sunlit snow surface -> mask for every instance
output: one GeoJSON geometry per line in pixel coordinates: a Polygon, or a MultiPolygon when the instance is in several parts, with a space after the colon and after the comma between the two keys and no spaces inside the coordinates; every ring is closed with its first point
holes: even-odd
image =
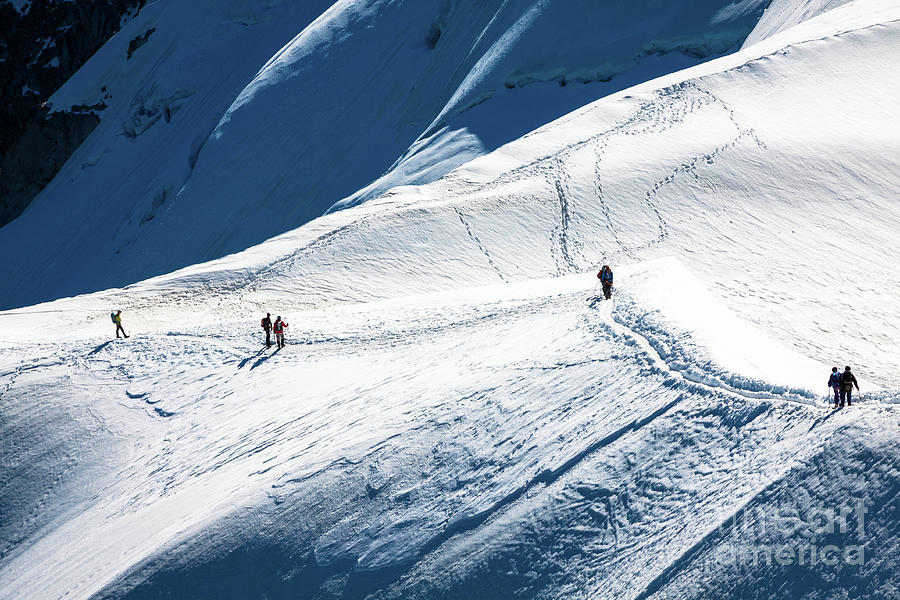
{"type": "MultiPolygon", "coordinates": [[[[570,597],[575,594],[619,597],[684,588],[675,575],[701,568],[705,585],[754,586],[807,586],[788,572],[751,570],[743,576],[718,566],[715,553],[735,544],[727,521],[751,506],[843,507],[860,498],[870,510],[864,535],[853,528],[840,543],[866,543],[874,566],[847,568],[828,588],[872,587],[895,566],[897,395],[869,394],[855,409],[832,412],[815,390],[827,370],[748,330],[728,315],[676,261],[666,260],[619,269],[619,291],[612,302],[597,299],[592,274],[309,312],[292,319],[289,345],[281,351],[261,349],[259,335],[245,324],[226,324],[98,342],[74,341],[30,348],[27,361],[5,359],[4,437],[16,432],[29,442],[2,456],[14,475],[4,488],[4,538],[17,543],[4,549],[4,597],[88,597],[102,588],[113,598],[139,583],[127,597],[326,597],[399,596],[570,597]],[[695,300],[694,311],[659,304],[674,280],[695,300]],[[728,338],[734,340],[720,364],[712,352],[728,338]]],[[[740,543],[770,543],[752,526],[740,543]]],[[[822,567],[803,571],[819,582],[822,567]]]]}
{"type": "Polygon", "coordinates": [[[149,3],[49,100],[54,110],[102,103],[101,123],[21,216],[0,231],[0,277],[20,283],[0,290],[0,308],[18,307],[70,295],[121,286],[239,251],[307,223],[334,206],[347,206],[373,198],[396,186],[431,182],[454,168],[598,98],[737,49],[755,25],[766,0],[744,0],[737,8],[728,0],[694,0],[688,4],[643,0],[625,3],[560,0],[204,0],[159,0],[149,3]],[[147,36],[145,45],[129,54],[130,41],[147,36]]]}
{"type": "Polygon", "coordinates": [[[897,57],[900,11],[889,2],[853,2],[723,59],[590,105],[461,168],[431,185],[399,189],[361,206],[335,213],[236,255],[115,290],[0,313],[0,598],[800,598],[895,598],[898,590],[900,460],[898,430],[898,219],[897,57]],[[825,382],[832,365],[852,364],[864,391],[851,408],[830,410],[825,382]],[[258,324],[266,309],[290,322],[285,350],[265,350],[258,324]],[[612,302],[597,299],[596,262],[614,265],[617,291],[612,302]],[[747,549],[777,551],[785,546],[794,558],[768,564],[751,561],[747,549]],[[129,340],[110,340],[113,308],[122,308],[129,340]],[[813,551],[820,560],[800,564],[798,554],[813,551]],[[842,553],[862,548],[861,565],[842,553]]]}

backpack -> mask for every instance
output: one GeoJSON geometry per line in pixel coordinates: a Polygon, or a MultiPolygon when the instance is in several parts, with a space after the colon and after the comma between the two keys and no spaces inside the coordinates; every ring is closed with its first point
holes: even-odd
{"type": "Polygon", "coordinates": [[[828,382],[829,387],[838,387],[840,383],[840,374],[835,372],[830,375],[828,382]]]}
{"type": "Polygon", "coordinates": [[[110,314],[111,320],[114,323],[116,323],[116,315],[114,312],[110,314]]]}
{"type": "Polygon", "coordinates": [[[848,392],[852,391],[853,387],[853,383],[854,377],[850,372],[845,372],[841,374],[840,380],[840,386],[843,391],[848,392]]]}

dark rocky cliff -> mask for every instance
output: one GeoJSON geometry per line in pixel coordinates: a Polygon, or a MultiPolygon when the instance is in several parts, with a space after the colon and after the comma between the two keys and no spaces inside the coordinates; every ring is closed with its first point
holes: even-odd
{"type": "Polygon", "coordinates": [[[8,1],[0,1],[0,227],[15,219],[52,179],[68,158],[99,122],[95,112],[104,108],[104,104],[51,113],[44,105],[47,99],[111,37],[118,31],[124,18],[140,10],[147,0],[36,0],[26,5],[21,13],[8,1]]]}

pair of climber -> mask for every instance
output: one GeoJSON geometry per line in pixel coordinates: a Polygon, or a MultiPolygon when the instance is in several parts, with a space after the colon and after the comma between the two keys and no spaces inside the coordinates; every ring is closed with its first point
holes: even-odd
{"type": "Polygon", "coordinates": [[[604,265],[598,273],[597,277],[600,281],[605,299],[611,299],[613,284],[613,273],[611,269],[608,265],[604,265]]]}
{"type": "Polygon", "coordinates": [[[277,316],[274,322],[271,319],[270,313],[267,313],[265,317],[261,320],[261,327],[265,330],[266,338],[266,346],[271,348],[271,333],[275,333],[276,344],[279,349],[285,347],[284,334],[284,330],[288,327],[288,323],[282,320],[281,316],[277,316]]]}
{"type": "Polygon", "coordinates": [[[846,399],[847,406],[852,406],[852,393],[854,385],[859,392],[858,383],[849,366],[845,366],[844,372],[838,374],[838,367],[833,367],[832,372],[828,380],[828,385],[832,388],[834,395],[834,408],[843,407],[846,399]]]}

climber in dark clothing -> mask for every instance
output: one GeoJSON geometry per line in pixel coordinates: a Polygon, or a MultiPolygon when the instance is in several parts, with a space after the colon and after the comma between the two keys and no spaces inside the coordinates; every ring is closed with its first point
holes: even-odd
{"type": "Polygon", "coordinates": [[[838,368],[833,366],[831,375],[829,376],[828,383],[829,387],[832,388],[834,397],[834,406],[837,407],[839,406],[840,389],[840,380],[841,374],[837,372],[838,368]]]}
{"type": "Polygon", "coordinates": [[[608,265],[604,265],[597,276],[600,279],[605,299],[611,299],[613,280],[613,274],[611,269],[608,265]]]}
{"type": "Polygon", "coordinates": [[[840,406],[844,406],[844,401],[846,396],[847,407],[852,405],[851,398],[853,387],[855,386],[857,391],[859,391],[858,383],[855,377],[851,372],[851,366],[846,366],[844,371],[840,376],[840,406]]]}
{"type": "Polygon", "coordinates": [[[267,313],[266,317],[261,320],[261,326],[264,330],[266,335],[266,346],[271,348],[271,331],[273,326],[272,321],[270,317],[270,313],[267,313]]]}

